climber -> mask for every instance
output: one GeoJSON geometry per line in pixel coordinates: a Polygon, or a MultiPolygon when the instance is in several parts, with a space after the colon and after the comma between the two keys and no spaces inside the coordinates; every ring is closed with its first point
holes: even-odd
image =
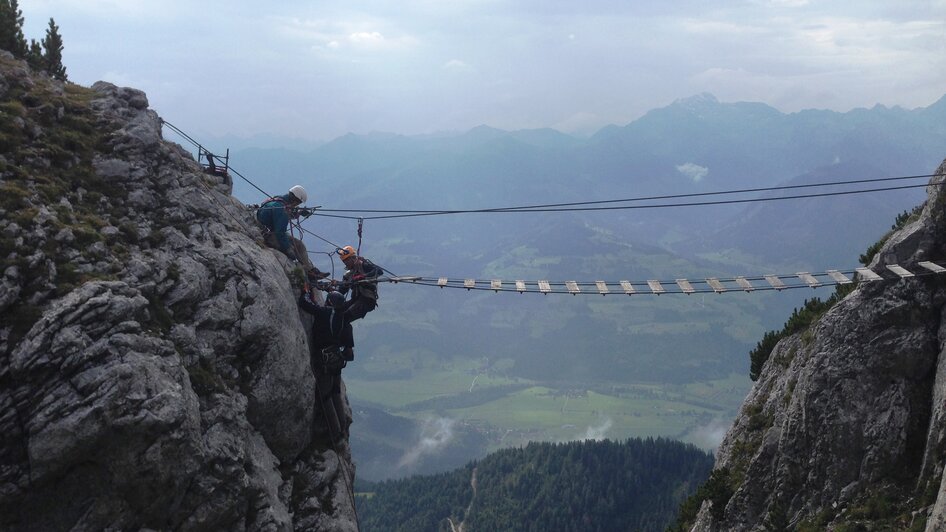
{"type": "Polygon", "coordinates": [[[339,286],[339,293],[346,294],[351,288],[351,298],[345,305],[345,313],[349,322],[362,318],[369,312],[377,308],[378,290],[376,279],[382,274],[382,269],[366,258],[358,256],[352,246],[346,246],[336,250],[346,267],[342,282],[339,286]]]}
{"type": "Polygon", "coordinates": [[[327,277],[327,274],[320,271],[312,265],[304,245],[301,241],[290,236],[287,231],[293,211],[307,201],[307,193],[301,185],[295,185],[284,195],[274,197],[261,204],[256,213],[256,218],[265,229],[264,240],[268,246],[281,251],[291,260],[302,263],[309,279],[317,279],[327,277]]]}
{"type": "Polygon", "coordinates": [[[327,366],[340,365],[339,369],[345,366],[345,362],[353,360],[353,335],[351,326],[344,313],[345,296],[337,291],[332,291],[327,294],[325,306],[321,306],[312,300],[311,291],[303,290],[298,303],[302,310],[314,316],[314,322],[312,326],[313,338],[313,354],[317,349],[320,354],[325,349],[337,347],[342,356],[339,360],[326,354],[327,358],[318,363],[327,366]]]}
{"type": "Polygon", "coordinates": [[[323,412],[333,443],[341,441],[347,432],[347,426],[342,423],[347,417],[341,393],[341,371],[354,357],[352,328],[341,309],[345,302],[345,296],[338,292],[329,292],[326,297],[326,306],[314,303],[308,290],[303,290],[299,300],[299,305],[302,310],[312,315],[310,351],[310,362],[316,381],[316,407],[323,412]]]}

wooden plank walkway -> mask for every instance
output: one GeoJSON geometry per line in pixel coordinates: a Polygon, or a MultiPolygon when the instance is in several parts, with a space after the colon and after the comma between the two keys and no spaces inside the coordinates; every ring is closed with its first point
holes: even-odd
{"type": "Polygon", "coordinates": [[[632,295],[636,293],[636,290],[630,282],[626,280],[621,280],[620,284],[626,295],[632,295]]]}
{"type": "Polygon", "coordinates": [[[689,295],[695,292],[695,290],[690,282],[686,279],[676,279],[676,283],[685,294],[689,295]]]}
{"type": "Polygon", "coordinates": [[[648,280],[647,283],[653,294],[659,295],[666,292],[664,288],[661,283],[657,280],[648,280]]]}
{"type": "Polygon", "coordinates": [[[907,278],[914,277],[913,273],[898,265],[892,264],[885,267],[892,272],[898,275],[902,278],[907,278]]]}
{"type": "Polygon", "coordinates": [[[735,279],[737,283],[743,290],[747,292],[751,292],[755,289],[751,283],[743,276],[737,276],[735,279]]]}
{"type": "Polygon", "coordinates": [[[871,270],[865,267],[860,267],[855,270],[860,276],[862,280],[871,281],[878,281],[883,280],[883,278],[871,270]]]}
{"type": "Polygon", "coordinates": [[[920,261],[904,267],[898,264],[884,265],[881,272],[890,272],[886,277],[866,267],[858,267],[852,270],[829,269],[822,273],[812,272],[798,272],[793,275],[738,276],[731,278],[720,278],[714,277],[692,280],[681,278],[663,281],[654,279],[643,281],[622,280],[609,282],[604,280],[586,281],[571,280],[553,283],[548,280],[529,281],[525,280],[506,281],[502,279],[451,279],[447,277],[400,276],[382,276],[371,282],[407,283],[431,286],[485,290],[497,292],[516,291],[520,293],[537,292],[530,285],[537,286],[539,293],[595,294],[608,295],[622,293],[628,295],[647,293],[655,295],[669,294],[722,293],[739,289],[748,293],[760,290],[782,290],[805,287],[816,288],[827,286],[852,284],[856,282],[892,281],[922,276],[946,274],[946,265],[930,261],[920,261]],[[768,287],[752,283],[762,278],[768,283],[768,287]],[[644,285],[646,289],[638,291],[644,285]]]}
{"type": "Polygon", "coordinates": [[[778,291],[786,288],[786,285],[782,281],[777,275],[770,274],[763,276],[766,280],[772,287],[778,291]]]}

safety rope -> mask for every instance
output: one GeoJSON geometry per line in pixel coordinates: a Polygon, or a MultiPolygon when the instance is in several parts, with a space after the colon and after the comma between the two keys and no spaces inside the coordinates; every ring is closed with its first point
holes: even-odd
{"type": "Polygon", "coordinates": [[[936,177],[938,174],[901,176],[803,184],[718,191],[590,201],[529,205],[476,209],[452,210],[405,210],[383,209],[321,209],[320,216],[329,216],[358,219],[354,216],[331,215],[326,213],[360,213],[391,214],[395,216],[373,216],[366,219],[381,219],[452,214],[487,213],[569,212],[582,211],[677,207],[713,205],[821,197],[898,190],[940,185],[940,183],[929,183],[892,187],[873,188],[788,196],[756,198],[701,202],[638,205],[632,206],[600,207],[584,207],[590,205],[637,202],[765,192],[810,188],[907,180],[936,177]]]}

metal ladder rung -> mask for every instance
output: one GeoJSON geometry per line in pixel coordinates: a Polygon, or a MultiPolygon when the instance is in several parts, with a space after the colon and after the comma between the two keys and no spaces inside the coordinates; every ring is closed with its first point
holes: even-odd
{"type": "Polygon", "coordinates": [[[786,287],[779,277],[773,274],[768,275],[763,276],[769,284],[778,291],[780,291],[786,287]]]}
{"type": "Polygon", "coordinates": [[[826,273],[835,281],[839,284],[848,284],[852,283],[852,280],[839,271],[837,270],[828,270],[826,273]]]}
{"type": "Polygon", "coordinates": [[[856,272],[861,276],[861,280],[870,281],[879,281],[884,279],[873,271],[864,267],[860,267],[856,268],[856,272]]]}
{"type": "Polygon", "coordinates": [[[688,295],[693,293],[696,291],[691,284],[687,279],[676,279],[675,282],[680,287],[683,292],[688,295]]]}
{"type": "Polygon", "coordinates": [[[892,265],[887,265],[886,268],[896,274],[902,278],[907,278],[914,277],[913,273],[898,265],[894,264],[892,265]]]}
{"type": "Polygon", "coordinates": [[[744,291],[749,292],[756,290],[751,283],[743,276],[737,276],[735,279],[737,283],[744,291]]]}
{"type": "Polygon", "coordinates": [[[946,269],[939,265],[928,261],[922,261],[917,263],[918,265],[928,270],[938,274],[941,273],[946,273],[946,269]]]}
{"type": "Polygon", "coordinates": [[[813,289],[821,286],[821,284],[814,276],[807,272],[799,272],[795,275],[813,289]]]}
{"type": "Polygon", "coordinates": [[[713,290],[716,293],[722,293],[727,291],[727,288],[716,278],[707,278],[706,280],[708,284],[713,290]]]}

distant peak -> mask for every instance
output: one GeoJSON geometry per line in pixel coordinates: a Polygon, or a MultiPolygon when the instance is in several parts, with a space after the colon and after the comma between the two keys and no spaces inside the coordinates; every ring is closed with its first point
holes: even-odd
{"type": "Polygon", "coordinates": [[[469,130],[470,133],[504,133],[504,131],[484,124],[481,124],[469,130]]]}
{"type": "Polygon", "coordinates": [[[712,94],[704,91],[703,93],[685,98],[679,99],[674,102],[674,105],[679,105],[689,107],[693,107],[719,104],[719,100],[712,94]]]}

